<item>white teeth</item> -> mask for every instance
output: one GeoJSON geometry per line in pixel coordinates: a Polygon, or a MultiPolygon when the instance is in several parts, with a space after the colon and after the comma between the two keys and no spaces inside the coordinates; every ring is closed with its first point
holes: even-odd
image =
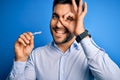
{"type": "Polygon", "coordinates": [[[56,33],[62,34],[66,32],[63,30],[56,30],[56,33]]]}

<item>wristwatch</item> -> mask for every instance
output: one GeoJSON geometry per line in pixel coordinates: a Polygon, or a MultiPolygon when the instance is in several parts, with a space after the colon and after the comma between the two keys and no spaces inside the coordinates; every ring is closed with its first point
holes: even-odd
{"type": "Polygon", "coordinates": [[[79,43],[81,40],[87,36],[91,37],[90,32],[89,34],[88,30],[85,30],[85,31],[76,37],[76,41],[79,43]]]}

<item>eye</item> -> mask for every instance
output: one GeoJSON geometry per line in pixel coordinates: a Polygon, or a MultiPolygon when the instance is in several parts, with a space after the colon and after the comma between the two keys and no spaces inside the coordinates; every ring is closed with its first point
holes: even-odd
{"type": "Polygon", "coordinates": [[[57,14],[53,13],[52,18],[54,19],[58,19],[59,17],[57,14]]]}
{"type": "Polygon", "coordinates": [[[68,16],[67,19],[67,20],[72,21],[74,20],[73,17],[68,16]]]}

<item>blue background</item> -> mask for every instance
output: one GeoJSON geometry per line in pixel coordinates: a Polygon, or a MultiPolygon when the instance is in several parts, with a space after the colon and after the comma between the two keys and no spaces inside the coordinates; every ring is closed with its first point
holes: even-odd
{"type": "MultiPolygon", "coordinates": [[[[52,4],[53,0],[0,0],[0,79],[3,80],[5,79],[11,69],[13,63],[14,57],[14,44],[16,40],[19,36],[21,34],[24,32],[28,32],[29,31],[33,32],[38,31],[42,31],[42,34],[40,35],[36,35],[35,38],[35,48],[41,46],[42,46],[52,41],[52,39],[49,28],[49,24],[52,12],[52,4]]],[[[120,68],[120,41],[120,35],[119,37],[120,28],[120,4],[119,6],[120,1],[118,0],[86,0],[86,1],[88,4],[88,12],[85,18],[85,28],[87,28],[92,35],[93,38],[96,43],[101,47],[105,49],[105,50],[113,60],[120,68]]]]}

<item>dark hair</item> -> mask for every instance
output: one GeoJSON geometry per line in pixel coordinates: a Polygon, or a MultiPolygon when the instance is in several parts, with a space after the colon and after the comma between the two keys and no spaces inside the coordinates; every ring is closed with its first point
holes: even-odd
{"type": "MultiPolygon", "coordinates": [[[[72,0],[54,0],[53,5],[53,10],[55,6],[55,5],[60,4],[72,4],[72,0]]],[[[79,3],[79,0],[75,0],[78,7],[79,3]]]]}

